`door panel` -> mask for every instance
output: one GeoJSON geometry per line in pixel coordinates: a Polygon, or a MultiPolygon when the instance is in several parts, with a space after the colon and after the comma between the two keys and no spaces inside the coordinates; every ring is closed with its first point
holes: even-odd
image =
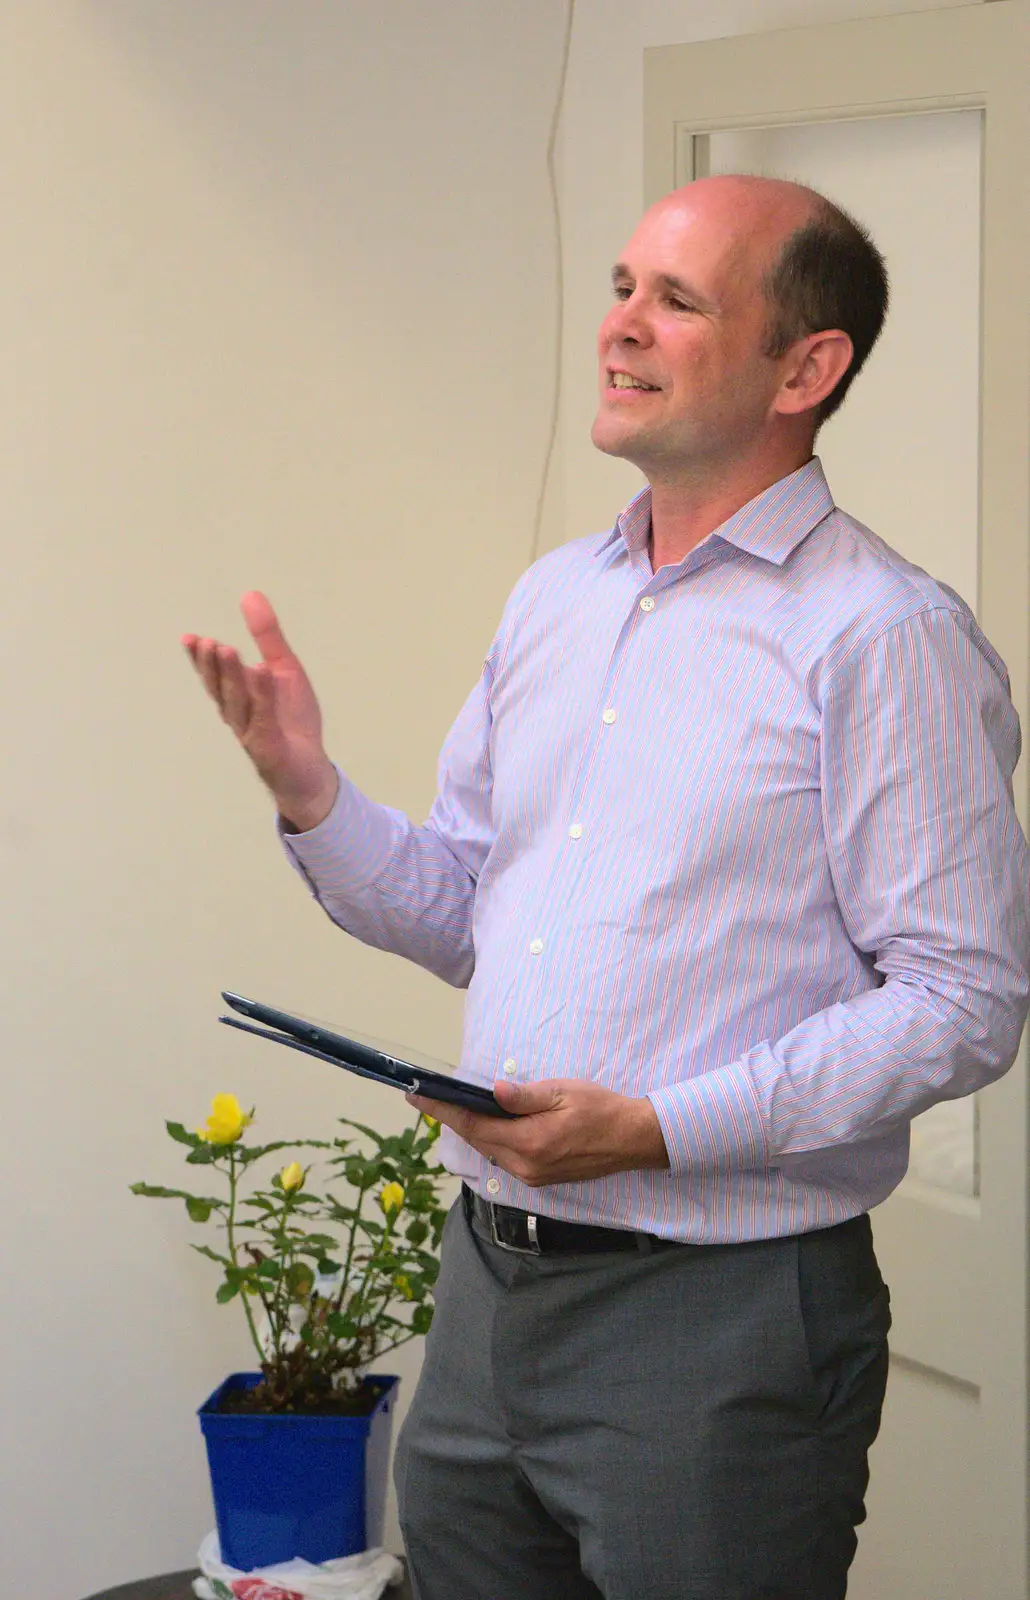
{"type": "Polygon", "coordinates": [[[896,1360],[890,1377],[890,1400],[874,1452],[866,1528],[859,1533],[859,1548],[848,1589],[848,1600],[990,1600],[990,1591],[983,1588],[978,1543],[969,1537],[970,1524],[976,1521],[983,1474],[984,1433],[978,1391],[896,1360]],[[897,1486],[904,1485],[904,1517],[898,1517],[897,1486]]]}

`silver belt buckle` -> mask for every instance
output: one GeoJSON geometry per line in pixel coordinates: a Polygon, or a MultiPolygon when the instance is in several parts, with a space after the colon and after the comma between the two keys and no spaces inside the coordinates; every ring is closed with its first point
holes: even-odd
{"type": "Polygon", "coordinates": [[[497,1208],[495,1202],[486,1202],[489,1208],[491,1235],[493,1243],[499,1248],[510,1253],[523,1254],[542,1254],[537,1234],[537,1215],[527,1213],[527,1231],[530,1242],[528,1247],[522,1247],[510,1244],[499,1237],[496,1218],[497,1208]]]}

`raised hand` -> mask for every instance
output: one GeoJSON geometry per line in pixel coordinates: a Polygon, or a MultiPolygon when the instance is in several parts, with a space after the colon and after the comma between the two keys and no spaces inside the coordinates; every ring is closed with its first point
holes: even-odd
{"type": "Polygon", "coordinates": [[[322,721],[318,702],[305,670],[285,640],[272,607],[264,595],[251,591],[240,601],[244,621],[263,659],[255,667],[244,665],[236,648],[188,633],[181,640],[202,682],[271,793],[283,818],[300,832],[313,827],[328,815],[336,796],[339,779],[322,743],[322,721]]]}

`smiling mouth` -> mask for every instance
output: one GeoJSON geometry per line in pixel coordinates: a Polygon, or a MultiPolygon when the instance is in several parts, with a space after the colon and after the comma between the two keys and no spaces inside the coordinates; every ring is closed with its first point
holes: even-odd
{"type": "Polygon", "coordinates": [[[650,393],[659,391],[657,386],[649,384],[624,372],[618,371],[608,371],[608,391],[650,393]]]}

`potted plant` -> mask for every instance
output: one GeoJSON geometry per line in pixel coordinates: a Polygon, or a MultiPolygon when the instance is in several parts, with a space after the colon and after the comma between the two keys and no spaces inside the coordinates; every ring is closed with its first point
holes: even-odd
{"type": "Polygon", "coordinates": [[[398,1135],[386,1136],[347,1118],[339,1120],[352,1134],[329,1141],[303,1140],[250,1144],[244,1136],[253,1119],[230,1093],[216,1096],[205,1126],[192,1133],[180,1122],[165,1123],[170,1137],[187,1148],[186,1163],[219,1175],[221,1194],[201,1194],[138,1182],[130,1187],[139,1196],[182,1199],[192,1222],[217,1226],[221,1243],[192,1246],[219,1267],[218,1302],[240,1301],[258,1362],[257,1370],[229,1375],[198,1410],[207,1448],[222,1561],[244,1572],[299,1557],[319,1564],[381,1543],[396,1377],[367,1374],[370,1364],[429,1329],[445,1212],[438,1194],[446,1170],[431,1159],[439,1127],[425,1116],[398,1135]],[[317,1151],[317,1166],[283,1158],[283,1152],[317,1151]],[[263,1178],[273,1156],[278,1170],[263,1178]]]}

